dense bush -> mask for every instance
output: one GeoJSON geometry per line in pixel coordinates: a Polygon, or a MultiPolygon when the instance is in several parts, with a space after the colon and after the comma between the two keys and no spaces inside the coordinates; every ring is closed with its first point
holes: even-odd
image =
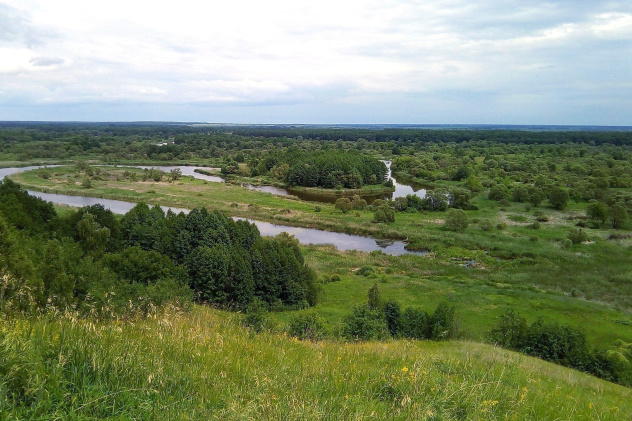
{"type": "Polygon", "coordinates": [[[322,338],[325,333],[325,326],[323,320],[316,313],[304,313],[295,316],[290,319],[288,327],[288,334],[302,340],[317,340],[322,338]]]}
{"type": "Polygon", "coordinates": [[[466,229],[469,224],[467,218],[467,214],[461,209],[450,209],[446,214],[445,218],[444,227],[446,230],[453,231],[462,231],[466,229]]]}
{"type": "Polygon", "coordinates": [[[502,347],[522,352],[529,355],[592,374],[598,377],[626,385],[632,385],[632,355],[627,344],[619,343],[617,350],[607,351],[594,348],[588,345],[583,331],[566,325],[560,325],[556,323],[546,323],[541,318],[529,325],[524,318],[509,310],[500,317],[497,325],[490,331],[489,336],[492,343],[502,347]]]}
{"type": "Polygon", "coordinates": [[[579,244],[588,240],[588,236],[587,234],[583,229],[579,228],[574,228],[568,233],[568,237],[567,238],[574,244],[579,244]]]}
{"type": "Polygon", "coordinates": [[[394,210],[387,205],[382,205],[375,208],[374,217],[374,222],[383,223],[393,223],[395,220],[395,214],[394,210]]]}
{"type": "Polygon", "coordinates": [[[387,172],[385,164],[373,158],[355,152],[341,151],[313,151],[308,153],[302,152],[290,151],[276,157],[277,163],[287,163],[290,167],[286,176],[287,183],[292,186],[335,188],[342,187],[356,189],[366,185],[382,183],[385,179],[387,172]]]}
{"type": "Polygon", "coordinates": [[[378,340],[387,338],[389,334],[388,327],[382,311],[370,309],[368,305],[364,304],[355,307],[351,313],[343,319],[342,336],[348,340],[359,341],[378,340]]]}

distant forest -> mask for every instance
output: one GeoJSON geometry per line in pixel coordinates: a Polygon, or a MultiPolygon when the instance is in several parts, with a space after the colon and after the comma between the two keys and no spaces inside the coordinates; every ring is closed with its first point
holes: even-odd
{"type": "Polygon", "coordinates": [[[5,122],[0,124],[0,161],[21,161],[55,159],[70,159],[78,157],[95,158],[111,163],[149,160],[191,162],[210,159],[235,158],[239,161],[243,160],[243,154],[256,158],[268,150],[295,146],[304,150],[327,149],[354,149],[368,153],[372,151],[381,154],[387,151],[395,155],[407,152],[419,151],[430,145],[449,144],[484,147],[501,144],[512,145],[564,145],[571,144],[591,146],[607,145],[616,146],[632,146],[632,131],[605,131],[495,130],[484,129],[370,128],[339,128],[327,126],[235,126],[152,123],[17,123],[5,122]]]}

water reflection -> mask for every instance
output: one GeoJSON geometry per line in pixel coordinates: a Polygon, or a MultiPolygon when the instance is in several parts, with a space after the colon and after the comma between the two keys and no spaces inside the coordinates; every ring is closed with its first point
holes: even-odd
{"type": "MultiPolygon", "coordinates": [[[[405,243],[401,241],[383,240],[378,240],[368,237],[326,231],[314,229],[280,225],[249,219],[245,219],[257,226],[263,236],[273,236],[285,231],[293,236],[302,244],[312,244],[321,245],[330,244],[343,251],[354,250],[369,252],[379,250],[390,255],[414,254],[422,256],[426,252],[412,252],[405,249],[405,243]]],[[[80,196],[76,196],[28,191],[33,196],[58,204],[63,204],[75,207],[91,206],[99,204],[117,214],[125,214],[134,207],[135,203],[117,200],[80,196]]],[[[181,212],[188,213],[188,209],[161,206],[164,211],[172,210],[177,213],[181,212]]],[[[237,220],[246,218],[233,218],[237,220]]]]}

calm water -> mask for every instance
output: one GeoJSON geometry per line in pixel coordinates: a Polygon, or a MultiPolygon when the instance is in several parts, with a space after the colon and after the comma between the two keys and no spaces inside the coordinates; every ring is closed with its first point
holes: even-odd
{"type": "MultiPolygon", "coordinates": [[[[335,203],[335,201],[343,195],[320,194],[306,191],[300,191],[271,186],[263,186],[244,183],[240,185],[248,189],[283,196],[293,195],[302,200],[313,202],[335,203]]],[[[388,200],[409,195],[413,195],[425,198],[426,190],[413,183],[400,183],[391,175],[391,161],[381,161],[386,164],[388,171],[388,178],[392,178],[395,188],[394,192],[388,193],[372,194],[360,195],[369,204],[378,199],[388,200]]],[[[148,169],[155,168],[167,173],[174,169],[179,168],[184,176],[186,175],[212,182],[226,182],[221,176],[209,176],[195,172],[195,169],[211,170],[216,168],[212,168],[189,166],[133,166],[137,168],[148,169]]]]}
{"type": "MultiPolygon", "coordinates": [[[[341,251],[352,250],[367,252],[379,250],[390,255],[414,254],[419,255],[427,254],[423,252],[412,252],[405,249],[405,243],[401,241],[379,240],[369,237],[339,233],[307,228],[294,227],[247,219],[258,227],[262,235],[273,236],[282,232],[286,232],[292,235],[302,244],[314,244],[318,245],[331,244],[341,251]]],[[[63,204],[75,207],[89,206],[99,204],[117,214],[125,214],[137,204],[130,202],[92,197],[67,195],[28,191],[32,195],[57,204],[63,204]]],[[[42,167],[35,166],[31,167],[1,169],[0,173],[2,177],[19,172],[42,167]]],[[[161,206],[166,211],[170,209],[177,213],[181,212],[188,213],[188,209],[161,206]]],[[[190,168],[195,169],[195,167],[157,167],[152,168],[190,168]]],[[[197,176],[202,174],[195,173],[191,170],[192,175],[197,176]]]]}
{"type": "Polygon", "coordinates": [[[218,176],[211,176],[195,172],[196,169],[199,169],[207,171],[213,170],[217,170],[217,168],[202,167],[190,166],[132,166],[136,168],[147,169],[155,168],[162,171],[168,173],[172,170],[176,169],[180,169],[182,175],[187,176],[192,176],[196,178],[211,182],[218,182],[222,183],[226,181],[222,177],[218,176]]]}

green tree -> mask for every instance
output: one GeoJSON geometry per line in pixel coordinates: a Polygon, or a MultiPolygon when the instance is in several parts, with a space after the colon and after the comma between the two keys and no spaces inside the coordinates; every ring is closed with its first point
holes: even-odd
{"type": "Polygon", "coordinates": [[[372,310],[366,305],[361,305],[355,307],[351,313],[343,319],[342,336],[348,340],[364,341],[384,339],[388,337],[388,327],[382,311],[378,310],[372,310]]]}
{"type": "Polygon", "coordinates": [[[378,310],[382,308],[382,304],[381,295],[377,283],[373,283],[375,284],[369,289],[367,297],[367,304],[370,310],[378,310]]]}
{"type": "Polygon", "coordinates": [[[559,187],[554,187],[549,194],[549,202],[554,209],[561,210],[565,210],[568,204],[569,199],[569,195],[567,190],[563,188],[559,187]]]}
{"type": "Polygon", "coordinates": [[[394,337],[398,336],[401,330],[401,308],[399,304],[395,301],[390,300],[384,303],[383,307],[383,311],[385,319],[387,323],[388,329],[390,334],[394,337]]]}
{"type": "Polygon", "coordinates": [[[444,228],[450,231],[462,231],[466,229],[469,225],[467,215],[462,209],[451,209],[446,213],[444,225],[444,228]]]}
{"type": "Polygon", "coordinates": [[[503,184],[497,184],[491,188],[489,192],[488,197],[490,200],[500,201],[508,198],[509,194],[509,191],[507,187],[503,184]]]}
{"type": "Polygon", "coordinates": [[[529,193],[526,187],[522,186],[518,186],[513,189],[512,194],[512,200],[515,202],[527,202],[529,199],[529,193]]]}
{"type": "Polygon", "coordinates": [[[335,204],[335,208],[339,210],[344,214],[348,213],[349,211],[353,209],[353,205],[349,198],[340,198],[336,200],[335,204]]]}
{"type": "Polygon", "coordinates": [[[387,223],[391,223],[395,221],[395,214],[394,210],[387,205],[381,205],[376,208],[374,214],[374,221],[380,223],[380,222],[387,223]]]}
{"type": "Polygon", "coordinates": [[[616,203],[611,207],[609,212],[610,216],[610,220],[613,228],[618,229],[623,227],[627,224],[628,220],[628,213],[625,207],[620,204],[616,203]]]}
{"type": "Polygon", "coordinates": [[[98,223],[97,223],[93,214],[86,213],[82,215],[82,220],[77,225],[77,234],[81,246],[85,253],[99,256],[104,252],[110,235],[110,231],[108,227],[103,227],[98,223]]]}
{"type": "Polygon", "coordinates": [[[596,201],[589,203],[586,210],[586,216],[594,220],[600,221],[601,223],[605,222],[608,216],[608,209],[605,203],[596,201]]]}
{"type": "Polygon", "coordinates": [[[288,334],[302,340],[317,340],[323,338],[325,331],[325,325],[323,319],[315,313],[311,312],[309,313],[300,314],[290,318],[288,329],[288,334]]]}

